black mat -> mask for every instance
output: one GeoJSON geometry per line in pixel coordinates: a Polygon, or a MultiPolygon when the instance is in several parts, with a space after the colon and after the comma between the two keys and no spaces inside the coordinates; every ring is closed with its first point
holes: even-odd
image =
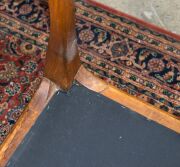
{"type": "Polygon", "coordinates": [[[60,93],[55,96],[38,121],[14,155],[7,166],[11,167],[180,167],[180,136],[177,134],[153,122],[146,119],[108,99],[79,86],[74,86],[72,90],[67,94],[60,93]]]}

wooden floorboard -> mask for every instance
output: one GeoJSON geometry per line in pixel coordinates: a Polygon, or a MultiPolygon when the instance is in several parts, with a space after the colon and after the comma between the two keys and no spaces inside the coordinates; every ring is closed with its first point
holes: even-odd
{"type": "Polygon", "coordinates": [[[161,110],[154,107],[154,106],[147,103],[143,102],[136,98],[122,91],[102,80],[95,76],[90,72],[86,70],[82,65],[76,77],[76,80],[84,86],[109,98],[134,111],[144,116],[150,120],[152,120],[168,128],[173,130],[178,133],[180,133],[180,120],[179,120],[171,115],[161,110]]]}
{"type": "Polygon", "coordinates": [[[31,101],[14,127],[12,131],[0,147],[0,167],[4,167],[12,155],[24,138],[31,128],[35,123],[38,117],[39,117],[43,110],[45,108],[49,101],[52,97],[59,89],[55,84],[48,80],[49,79],[44,78],[41,83],[41,84],[39,88],[35,94],[31,101]]]}

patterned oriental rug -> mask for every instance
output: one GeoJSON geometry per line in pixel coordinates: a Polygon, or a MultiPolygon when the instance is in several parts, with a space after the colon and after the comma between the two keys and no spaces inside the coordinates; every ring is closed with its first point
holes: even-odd
{"type": "MultiPolygon", "coordinates": [[[[143,23],[120,12],[116,12],[104,7],[88,1],[76,0],[76,14],[77,18],[76,25],[79,49],[81,60],[84,66],[95,75],[129,94],[166,112],[171,116],[180,119],[180,36],[169,33],[160,29],[155,30],[143,23]]],[[[43,76],[43,70],[49,35],[49,14],[47,2],[36,0],[1,0],[0,3],[0,145],[1,145],[15,124],[36,91],[40,84],[43,76]]]]}

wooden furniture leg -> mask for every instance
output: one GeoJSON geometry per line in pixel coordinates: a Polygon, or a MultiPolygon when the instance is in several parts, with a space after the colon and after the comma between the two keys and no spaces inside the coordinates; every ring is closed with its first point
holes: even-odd
{"type": "Polygon", "coordinates": [[[80,65],[80,60],[78,54],[76,42],[75,28],[75,24],[74,5],[73,0],[49,0],[50,14],[51,19],[50,36],[47,58],[45,69],[45,75],[48,79],[45,78],[43,79],[39,88],[31,101],[16,124],[12,131],[0,147],[0,167],[4,167],[7,163],[11,156],[14,152],[30,129],[34,124],[37,119],[54,94],[58,91],[59,87],[63,90],[68,90],[71,85],[75,75],[80,65]]]}
{"type": "Polygon", "coordinates": [[[73,0],[49,0],[50,16],[50,36],[48,49],[47,54],[45,69],[45,77],[46,77],[58,85],[62,90],[67,91],[71,86],[75,76],[79,68],[80,64],[80,60],[78,54],[77,47],[77,43],[75,29],[75,17],[74,4],[73,0]]]}

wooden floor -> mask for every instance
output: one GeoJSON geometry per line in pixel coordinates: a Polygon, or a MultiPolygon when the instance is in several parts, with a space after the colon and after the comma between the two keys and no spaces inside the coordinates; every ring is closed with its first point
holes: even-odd
{"type": "MultiPolygon", "coordinates": [[[[127,94],[112,86],[108,84],[104,81],[98,78],[91,73],[86,70],[82,65],[76,76],[76,80],[84,86],[111,99],[144,116],[151,120],[156,122],[169,128],[178,133],[180,133],[180,121],[166,113],[163,112],[148,104],[144,103],[136,98],[127,94]]],[[[16,124],[11,134],[7,138],[0,148],[0,167],[4,167],[25,136],[31,128],[35,123],[37,119],[52,97],[59,89],[59,87],[50,81],[48,79],[44,78],[39,88],[24,113],[16,124]]]]}

